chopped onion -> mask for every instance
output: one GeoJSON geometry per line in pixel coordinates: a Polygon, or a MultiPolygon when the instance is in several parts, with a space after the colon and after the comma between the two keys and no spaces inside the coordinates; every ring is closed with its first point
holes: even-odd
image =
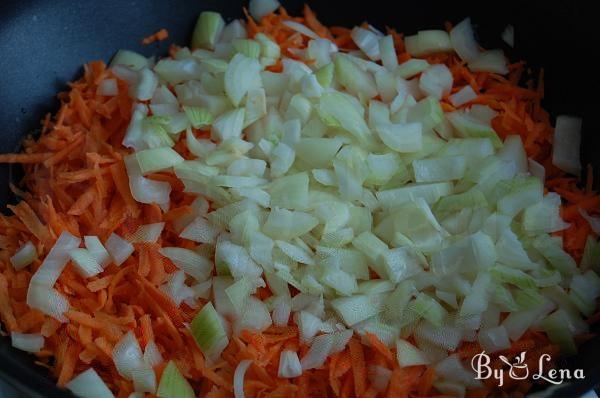
{"type": "Polygon", "coordinates": [[[70,259],[70,252],[78,247],[80,243],[80,238],[74,236],[64,230],[48,253],[40,266],[31,278],[31,284],[35,284],[52,287],[58,279],[70,259]]]}
{"type": "Polygon", "coordinates": [[[277,0],[250,0],[249,5],[249,10],[250,14],[254,20],[258,22],[266,15],[277,10],[280,4],[277,0]]]}
{"type": "Polygon", "coordinates": [[[123,337],[115,346],[112,353],[112,357],[118,372],[124,377],[129,380],[133,380],[134,371],[148,368],[143,358],[143,354],[137,339],[133,333],[130,331],[123,336],[123,337]]]}
{"type": "Polygon", "coordinates": [[[234,392],[234,398],[245,398],[244,389],[244,377],[247,370],[253,362],[252,360],[247,360],[247,359],[239,362],[234,372],[233,384],[234,392]]]}
{"type": "Polygon", "coordinates": [[[176,247],[163,247],[158,251],[174,263],[178,268],[199,281],[205,281],[211,274],[213,267],[210,260],[192,250],[176,247]]]}
{"type": "Polygon", "coordinates": [[[11,332],[11,342],[12,346],[20,350],[33,353],[38,352],[43,348],[44,344],[44,337],[40,334],[26,334],[14,332],[11,332]]]}
{"type": "Polygon", "coordinates": [[[470,62],[478,57],[480,53],[479,46],[475,39],[475,37],[471,23],[470,18],[466,18],[458,24],[454,26],[450,33],[450,40],[454,49],[463,60],[470,62]]]}
{"type": "Polygon", "coordinates": [[[449,36],[447,32],[440,30],[425,30],[423,31],[419,31],[417,35],[407,36],[404,39],[408,53],[414,56],[422,56],[438,52],[448,51],[452,49],[449,36]]]}
{"type": "Polygon", "coordinates": [[[113,78],[110,78],[102,80],[98,86],[97,93],[98,95],[107,96],[114,96],[118,95],[119,90],[118,92],[117,80],[113,78]]]}
{"type": "Polygon", "coordinates": [[[69,254],[79,274],[85,278],[89,278],[98,274],[102,272],[102,268],[100,265],[87,249],[79,248],[70,250],[69,254]]]}
{"type": "Polygon", "coordinates": [[[38,259],[37,251],[35,247],[31,241],[27,241],[24,245],[20,247],[14,255],[10,257],[10,261],[16,271],[24,268],[33,262],[38,259]]]}
{"type": "Polygon", "coordinates": [[[561,115],[556,118],[556,126],[554,130],[554,134],[552,160],[552,164],[564,171],[574,175],[579,176],[581,172],[580,155],[581,131],[582,123],[582,119],[570,116],[561,115]]]}
{"type": "Polygon", "coordinates": [[[193,320],[190,326],[192,334],[196,342],[208,361],[213,363],[220,357],[221,353],[225,348],[229,342],[228,338],[219,315],[209,301],[202,309],[193,320]]]}
{"type": "Polygon", "coordinates": [[[128,241],[122,238],[115,233],[111,233],[111,234],[105,243],[105,246],[112,260],[115,265],[119,266],[129,258],[134,251],[133,245],[128,241]]]}
{"type": "Polygon", "coordinates": [[[204,11],[199,16],[196,23],[192,37],[192,46],[196,48],[202,48],[213,49],[219,39],[225,25],[224,21],[220,14],[216,12],[204,11]]]}
{"type": "Polygon", "coordinates": [[[474,71],[485,72],[489,72],[501,74],[506,74],[509,72],[506,59],[502,50],[488,50],[481,53],[474,59],[470,61],[468,65],[470,69],[474,71]]]}
{"type": "Polygon", "coordinates": [[[376,61],[381,59],[381,54],[379,44],[379,36],[371,31],[360,27],[355,27],[352,31],[351,35],[354,42],[371,60],[376,61]]]}
{"type": "Polygon", "coordinates": [[[302,373],[302,367],[297,353],[293,351],[287,350],[282,350],[280,356],[278,372],[278,377],[283,378],[294,378],[300,376],[302,373]]]}
{"type": "Polygon", "coordinates": [[[437,64],[431,66],[422,73],[419,79],[419,87],[422,92],[439,100],[445,95],[449,93],[452,87],[453,79],[450,71],[444,64],[437,64]]]}
{"type": "Polygon", "coordinates": [[[470,85],[466,85],[460,90],[454,94],[450,95],[449,99],[453,106],[458,107],[467,103],[477,98],[477,95],[470,85]]]}
{"type": "Polygon", "coordinates": [[[502,40],[511,47],[514,47],[515,43],[514,38],[514,26],[512,25],[507,25],[503,31],[501,35],[502,40]]]}
{"type": "Polygon", "coordinates": [[[137,71],[145,67],[149,66],[147,58],[140,54],[129,50],[125,50],[121,49],[114,55],[110,63],[110,68],[114,68],[115,66],[120,65],[125,66],[137,71]]]}
{"type": "Polygon", "coordinates": [[[51,316],[61,322],[66,322],[68,321],[64,314],[70,307],[69,301],[60,293],[47,285],[35,283],[32,277],[32,281],[29,286],[27,293],[27,297],[26,301],[29,307],[37,309],[47,315],[51,316]]]}
{"type": "Polygon", "coordinates": [[[163,371],[159,385],[156,394],[157,398],[195,398],[196,395],[192,387],[178,369],[174,361],[169,361],[169,362],[163,371]]]}
{"type": "Polygon", "coordinates": [[[90,367],[85,371],[81,373],[69,381],[65,386],[68,389],[74,394],[79,397],[86,398],[114,398],[114,396],[110,390],[94,369],[90,367]]]}
{"type": "Polygon", "coordinates": [[[304,25],[300,23],[290,20],[285,20],[284,19],[283,24],[296,31],[312,39],[318,39],[319,37],[315,32],[304,25]]]}
{"type": "Polygon", "coordinates": [[[406,340],[398,339],[396,342],[396,352],[397,360],[400,366],[403,367],[421,365],[425,365],[429,364],[429,361],[424,353],[406,340]]]}
{"type": "Polygon", "coordinates": [[[89,253],[96,261],[103,269],[111,262],[111,258],[108,252],[97,236],[84,236],[84,243],[89,253]]]}
{"type": "Polygon", "coordinates": [[[153,368],[157,365],[163,362],[164,360],[154,340],[150,340],[146,345],[143,356],[144,361],[148,367],[153,368]]]}

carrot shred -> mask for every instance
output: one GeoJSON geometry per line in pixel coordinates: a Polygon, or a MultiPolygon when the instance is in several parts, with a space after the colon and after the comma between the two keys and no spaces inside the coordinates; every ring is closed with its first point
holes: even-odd
{"type": "Polygon", "coordinates": [[[162,28],[156,32],[142,39],[142,43],[143,45],[147,45],[155,42],[160,41],[166,40],[169,36],[169,33],[167,29],[162,28]]]}

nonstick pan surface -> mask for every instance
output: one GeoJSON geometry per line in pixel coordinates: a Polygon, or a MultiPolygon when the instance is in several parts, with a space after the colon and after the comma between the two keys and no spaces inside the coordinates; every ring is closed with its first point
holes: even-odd
{"type": "MultiPolygon", "coordinates": [[[[3,153],[17,150],[22,137],[36,131],[40,120],[46,113],[57,109],[56,93],[67,88],[66,83],[81,74],[83,63],[97,59],[108,61],[117,49],[126,48],[148,55],[165,54],[170,43],[187,44],[197,16],[203,10],[218,10],[228,20],[242,16],[244,2],[225,0],[174,0],[154,1],[132,0],[82,0],[24,1],[0,0],[0,145],[3,153]],[[170,37],[166,42],[144,46],[140,45],[140,39],[163,27],[169,29],[170,37]]],[[[554,118],[558,114],[573,114],[584,118],[582,158],[584,164],[591,163],[599,169],[600,124],[598,120],[600,79],[595,55],[600,47],[597,16],[590,3],[569,1],[565,2],[510,1],[498,2],[398,2],[375,0],[356,2],[335,0],[307,1],[326,25],[353,26],[367,20],[376,27],[390,26],[408,34],[415,33],[418,29],[441,28],[446,20],[455,23],[469,15],[476,26],[480,42],[487,48],[502,47],[512,60],[527,60],[534,79],[541,67],[545,72],[546,94],[544,105],[554,118]],[[500,34],[509,23],[515,27],[516,47],[509,48],[500,40],[500,34]]],[[[37,393],[45,397],[67,397],[71,395],[55,387],[54,382],[43,368],[33,365],[33,357],[11,348],[9,339],[0,337],[0,378],[10,379],[26,395],[37,393]]],[[[595,338],[582,346],[578,355],[563,362],[560,367],[583,368],[586,379],[562,385],[548,394],[557,397],[577,397],[600,383],[600,338],[595,338]]],[[[15,181],[18,170],[11,171],[7,165],[0,165],[0,209],[15,201],[8,187],[9,181],[15,181]]],[[[303,0],[280,0],[291,13],[300,12],[303,0]]]]}

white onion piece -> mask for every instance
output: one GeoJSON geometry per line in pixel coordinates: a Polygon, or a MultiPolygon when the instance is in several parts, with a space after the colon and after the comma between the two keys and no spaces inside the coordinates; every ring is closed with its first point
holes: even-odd
{"type": "Polygon", "coordinates": [[[235,369],[233,382],[234,386],[234,398],[243,398],[245,397],[243,385],[244,383],[244,377],[247,370],[253,362],[252,360],[241,360],[235,369]]]}
{"type": "Polygon", "coordinates": [[[28,334],[13,332],[11,332],[11,342],[12,346],[20,350],[33,353],[38,352],[43,348],[44,344],[44,337],[40,334],[28,334]]]}
{"type": "Polygon", "coordinates": [[[98,84],[97,94],[104,96],[114,96],[118,95],[118,91],[117,80],[113,78],[109,78],[101,81],[99,85],[98,84]]]}
{"type": "Polygon", "coordinates": [[[466,85],[460,90],[449,97],[451,102],[453,106],[458,107],[467,103],[477,98],[477,95],[470,85],[466,85]]]}
{"type": "Polygon", "coordinates": [[[68,232],[63,231],[48,254],[46,256],[41,265],[31,278],[31,283],[52,287],[58,279],[70,259],[70,251],[78,247],[80,243],[80,238],[74,236],[68,232]]]}
{"type": "Polygon", "coordinates": [[[292,378],[300,376],[302,373],[302,367],[298,356],[296,352],[288,350],[283,350],[280,355],[280,359],[278,371],[278,377],[283,378],[292,378]]]}
{"type": "Polygon", "coordinates": [[[480,53],[479,46],[475,39],[473,29],[471,23],[470,18],[466,18],[458,24],[454,26],[450,33],[450,40],[457,54],[465,61],[469,62],[478,57],[480,53]]]}
{"type": "Polygon", "coordinates": [[[281,4],[276,0],[251,0],[249,3],[249,11],[253,19],[260,21],[265,15],[269,14],[277,9],[281,4]]]}
{"type": "Polygon", "coordinates": [[[78,397],[87,398],[114,398],[114,396],[104,382],[93,368],[89,368],[75,377],[64,386],[78,397]]]}
{"type": "Polygon", "coordinates": [[[582,122],[581,118],[563,115],[559,115],[556,120],[556,125],[554,133],[552,160],[553,165],[566,172],[579,176],[581,172],[580,155],[581,132],[582,122]]]}
{"type": "Polygon", "coordinates": [[[296,31],[312,39],[318,39],[320,38],[315,32],[304,25],[300,23],[294,21],[288,20],[284,20],[283,24],[296,31]]]}

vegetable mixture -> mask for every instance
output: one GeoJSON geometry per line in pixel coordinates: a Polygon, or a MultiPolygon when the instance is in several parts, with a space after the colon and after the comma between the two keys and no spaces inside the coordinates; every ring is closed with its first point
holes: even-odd
{"type": "MultiPolygon", "coordinates": [[[[40,137],[26,137],[22,153],[0,155],[0,162],[22,164],[26,173],[21,185],[11,187],[22,201],[9,208],[14,215],[0,217],[0,317],[14,347],[36,354],[38,364],[47,367],[59,383],[81,397],[371,397],[446,396],[487,397],[498,390],[497,380],[477,380],[469,365],[472,356],[485,350],[497,368],[526,350],[525,363],[535,370],[541,354],[572,354],[589,335],[589,324],[597,320],[596,301],[600,294],[599,197],[592,190],[591,169],[584,187],[579,157],[581,119],[559,115],[554,129],[540,103],[544,94],[542,78],[523,86],[525,63],[508,63],[501,50],[484,50],[476,43],[470,20],[405,36],[388,27],[385,33],[366,23],[352,29],[323,26],[306,5],[303,17],[292,17],[274,0],[252,0],[245,19],[226,23],[217,12],[201,13],[189,48],[172,46],[169,57],[157,60],[121,49],[107,67],[99,60],[85,65],[83,77],[59,95],[62,106],[56,115],[44,118],[40,137]]],[[[505,379],[501,388],[518,396],[528,392],[534,381],[505,379]]],[[[169,34],[164,28],[144,41],[164,40],[169,34]]],[[[504,40],[513,42],[512,29],[504,40]]]]}

